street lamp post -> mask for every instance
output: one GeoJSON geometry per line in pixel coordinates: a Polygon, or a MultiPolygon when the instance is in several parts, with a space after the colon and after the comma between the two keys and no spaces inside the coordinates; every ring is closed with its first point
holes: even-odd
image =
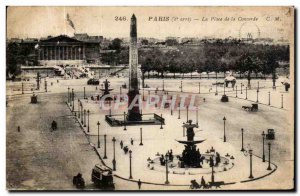
{"type": "Polygon", "coordinates": [[[142,128],[140,128],[140,144],[138,145],[142,146],[143,145],[142,138],[142,128]]]}
{"type": "Polygon", "coordinates": [[[111,109],[111,101],[109,99],[109,116],[111,117],[112,116],[111,109]]]}
{"type": "Polygon", "coordinates": [[[45,81],[45,92],[47,92],[47,81],[45,79],[44,83],[45,81]]]}
{"type": "Polygon", "coordinates": [[[201,91],[200,90],[200,81],[199,84],[199,95],[201,91]]]}
{"type": "Polygon", "coordinates": [[[113,161],[112,159],[113,167],[113,171],[116,171],[116,166],[115,153],[115,144],[116,140],[114,136],[112,140],[113,142],[113,161]]]}
{"type": "Polygon", "coordinates": [[[224,142],[226,142],[226,138],[225,127],[225,123],[226,119],[224,115],[223,122],[224,120],[224,142]]]}
{"type": "Polygon", "coordinates": [[[183,124],[183,137],[185,137],[185,128],[183,124]]]}
{"type": "Polygon", "coordinates": [[[178,119],[180,119],[180,105],[179,103],[178,112],[178,119]]]}
{"type": "Polygon", "coordinates": [[[129,173],[130,171],[129,179],[130,179],[134,178],[132,176],[132,152],[133,151],[129,150],[129,173]]]}
{"type": "Polygon", "coordinates": [[[81,101],[80,100],[81,112],[81,122],[83,125],[83,117],[84,119],[83,112],[83,106],[81,101]]]}
{"type": "Polygon", "coordinates": [[[250,162],[250,173],[249,177],[250,179],[254,178],[252,172],[252,149],[249,150],[250,162]]]}
{"type": "MultiPolygon", "coordinates": [[[[22,94],[24,94],[24,83],[22,81],[22,94]]],[[[69,90],[68,92],[68,97],[69,95],[69,90]]]]}
{"type": "Polygon", "coordinates": [[[150,94],[150,90],[148,90],[148,104],[150,104],[151,99],[150,94]]]}
{"type": "Polygon", "coordinates": [[[268,146],[269,156],[268,165],[267,171],[268,170],[272,170],[271,165],[271,144],[269,141],[268,146]]]}
{"type": "Polygon", "coordinates": [[[86,99],[85,92],[85,87],[83,87],[84,91],[84,99],[86,99]]]}
{"type": "Polygon", "coordinates": [[[246,93],[246,98],[245,98],[247,101],[247,87],[245,87],[246,93]]]}
{"type": "Polygon", "coordinates": [[[241,128],[242,138],[242,146],[241,151],[244,152],[245,151],[244,146],[243,138],[244,130],[245,129],[241,128]]]}
{"type": "Polygon", "coordinates": [[[124,129],[122,130],[126,131],[127,130],[126,125],[126,113],[124,111],[124,129]]]}
{"type": "Polygon", "coordinates": [[[198,106],[196,109],[196,125],[198,125],[198,106]]]}
{"type": "Polygon", "coordinates": [[[98,143],[97,141],[98,145],[98,148],[100,148],[100,143],[99,130],[100,122],[98,120],[97,124],[98,128],[98,143]]]}
{"type": "Polygon", "coordinates": [[[68,104],[70,104],[70,88],[68,86],[68,104]]]}
{"type": "Polygon", "coordinates": [[[281,108],[283,108],[283,93],[281,96],[281,108]]]}
{"type": "Polygon", "coordinates": [[[168,156],[166,153],[165,158],[166,172],[166,179],[165,184],[169,184],[168,175],[169,171],[168,173],[168,156]]]}
{"type": "Polygon", "coordinates": [[[164,86],[164,80],[162,80],[162,91],[165,91],[164,86]]]}
{"type": "Polygon", "coordinates": [[[224,86],[224,96],[225,94],[225,85],[226,87],[225,82],[223,86],[224,86]]]}
{"type": "Polygon", "coordinates": [[[262,139],[263,143],[263,147],[262,145],[263,149],[262,162],[265,162],[265,153],[264,148],[265,150],[264,146],[265,138],[265,134],[263,130],[262,135],[263,141],[262,139]]]}
{"type": "Polygon", "coordinates": [[[236,96],[237,98],[237,93],[238,89],[237,91],[237,85],[236,88],[236,96]]]}
{"type": "Polygon", "coordinates": [[[84,115],[83,126],[86,127],[86,109],[84,109],[84,115]]]}
{"type": "Polygon", "coordinates": [[[218,95],[217,82],[216,80],[216,90],[215,95],[218,95]]]}
{"type": "Polygon", "coordinates": [[[258,99],[259,89],[257,89],[257,98],[256,102],[258,103],[259,102],[258,99]]]}
{"type": "Polygon", "coordinates": [[[183,92],[183,88],[182,79],[181,82],[181,87],[180,85],[181,92],[183,92]]]}
{"type": "Polygon", "coordinates": [[[186,121],[188,124],[188,110],[189,112],[188,108],[189,110],[188,106],[186,107],[187,111],[187,121],[186,121]]]}
{"type": "Polygon", "coordinates": [[[270,90],[268,93],[268,105],[270,105],[270,90]]]}
{"type": "Polygon", "coordinates": [[[103,159],[107,159],[106,150],[106,139],[107,135],[105,133],[104,135],[104,155],[103,159]]]}
{"type": "Polygon", "coordinates": [[[90,111],[88,109],[87,112],[87,118],[88,116],[87,120],[88,119],[87,127],[87,131],[88,133],[90,129],[89,122],[89,115],[90,111]]]}
{"type": "Polygon", "coordinates": [[[142,91],[143,95],[143,101],[145,101],[144,92],[144,86],[142,91]]]}
{"type": "Polygon", "coordinates": [[[72,87],[72,113],[74,110],[74,89],[72,87]]]}
{"type": "Polygon", "coordinates": [[[241,81],[241,94],[243,94],[242,87],[243,85],[241,81]]]}
{"type": "Polygon", "coordinates": [[[80,118],[80,112],[81,114],[80,109],[80,100],[78,98],[78,118],[80,118]]]}
{"type": "Polygon", "coordinates": [[[163,122],[162,113],[161,115],[161,125],[160,129],[163,129],[163,125],[162,127],[163,122]]]}

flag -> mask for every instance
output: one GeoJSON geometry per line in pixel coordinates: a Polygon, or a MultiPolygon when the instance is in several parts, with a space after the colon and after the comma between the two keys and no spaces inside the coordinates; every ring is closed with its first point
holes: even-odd
{"type": "Polygon", "coordinates": [[[73,22],[70,18],[69,14],[67,12],[66,19],[67,21],[70,26],[75,30],[75,27],[73,22]]]}

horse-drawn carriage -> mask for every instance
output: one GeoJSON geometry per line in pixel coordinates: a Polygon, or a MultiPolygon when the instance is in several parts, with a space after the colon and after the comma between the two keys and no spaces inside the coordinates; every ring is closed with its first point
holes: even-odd
{"type": "Polygon", "coordinates": [[[252,106],[242,106],[242,107],[245,111],[249,111],[254,112],[258,111],[258,104],[252,104],[252,106]]]}
{"type": "Polygon", "coordinates": [[[115,189],[114,183],[113,182],[113,178],[112,169],[111,169],[104,165],[98,164],[96,164],[92,171],[91,177],[92,179],[92,183],[93,181],[95,185],[103,189],[115,189]]]}

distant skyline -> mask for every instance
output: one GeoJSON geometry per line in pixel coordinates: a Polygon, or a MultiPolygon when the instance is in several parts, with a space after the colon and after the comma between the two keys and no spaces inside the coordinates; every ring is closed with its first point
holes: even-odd
{"type": "Polygon", "coordinates": [[[130,18],[133,13],[137,16],[137,21],[138,37],[151,37],[161,39],[168,37],[193,37],[202,38],[206,37],[217,38],[225,38],[229,37],[236,38],[246,38],[249,32],[255,38],[271,38],[277,40],[282,38],[287,39],[291,38],[292,33],[289,27],[293,25],[293,17],[288,8],[276,7],[270,7],[269,9],[258,7],[229,7],[225,8],[217,7],[173,7],[169,8],[165,7],[7,7],[7,38],[39,38],[64,34],[72,37],[74,33],[86,33],[90,35],[100,35],[106,38],[124,38],[129,37],[129,30],[130,18]],[[171,21],[173,17],[184,18],[190,18],[191,22],[171,21]],[[217,21],[220,18],[236,18],[236,21],[217,21]],[[164,19],[169,16],[169,21],[153,21],[160,16],[164,19]],[[250,18],[254,20],[249,22],[241,21],[237,21],[240,18],[250,18]],[[267,21],[268,17],[274,20],[278,16],[281,21],[267,21]],[[127,21],[122,20],[124,15],[127,21]],[[210,21],[201,21],[206,18],[210,21]]]}

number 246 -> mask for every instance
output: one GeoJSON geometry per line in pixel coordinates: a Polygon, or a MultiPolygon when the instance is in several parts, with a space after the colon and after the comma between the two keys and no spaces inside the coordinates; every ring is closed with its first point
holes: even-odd
{"type": "Polygon", "coordinates": [[[126,21],[126,17],[124,16],[115,16],[115,21],[126,21]]]}

